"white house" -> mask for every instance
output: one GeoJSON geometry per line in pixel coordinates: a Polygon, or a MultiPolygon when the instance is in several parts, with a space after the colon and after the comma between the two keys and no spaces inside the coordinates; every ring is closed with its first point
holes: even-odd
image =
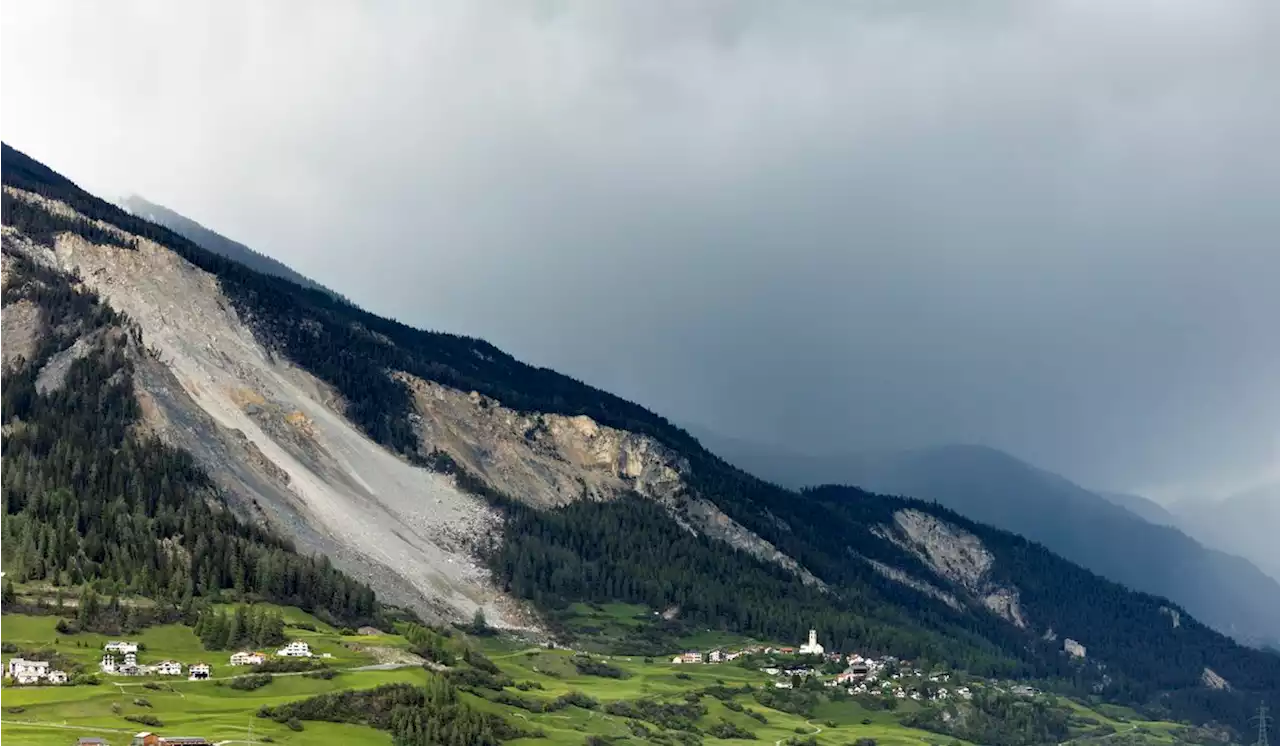
{"type": "Polygon", "coordinates": [[[7,674],[19,684],[32,684],[48,676],[50,663],[46,661],[37,661],[20,658],[13,658],[8,662],[7,674]]]}
{"type": "Polygon", "coordinates": [[[717,649],[709,652],[707,658],[709,663],[720,663],[724,659],[723,652],[717,649]]]}
{"type": "Polygon", "coordinates": [[[673,658],[672,662],[678,664],[702,663],[702,655],[700,652],[690,651],[678,655],[673,658]]]}
{"type": "Polygon", "coordinates": [[[211,667],[207,664],[202,663],[192,664],[189,668],[189,680],[195,681],[208,679],[211,675],[211,667]]]}
{"type": "Polygon", "coordinates": [[[119,641],[113,641],[104,644],[104,651],[107,652],[121,654],[136,654],[139,649],[138,644],[133,642],[119,641]]]}
{"type": "Polygon", "coordinates": [[[811,629],[809,632],[808,642],[800,646],[799,651],[800,654],[805,654],[822,655],[824,652],[824,647],[817,642],[816,631],[811,629]]]}
{"type": "Polygon", "coordinates": [[[230,658],[230,665],[234,666],[249,665],[261,665],[264,661],[264,657],[261,653],[245,651],[242,651],[231,654],[230,658]]]}
{"type": "Polygon", "coordinates": [[[166,660],[155,665],[154,669],[156,674],[168,676],[178,676],[182,675],[182,663],[172,660],[166,660]]]}
{"type": "Polygon", "coordinates": [[[103,655],[100,665],[101,671],[105,673],[115,673],[117,669],[116,659],[113,655],[108,653],[103,655]]]}
{"type": "Polygon", "coordinates": [[[66,684],[69,678],[66,672],[59,670],[51,670],[48,674],[47,681],[51,684],[66,684]]]}
{"type": "Polygon", "coordinates": [[[793,687],[792,682],[788,680],[781,680],[774,683],[775,688],[782,689],[792,689],[793,687]]]}
{"type": "Polygon", "coordinates": [[[1069,638],[1064,640],[1064,650],[1073,657],[1082,658],[1086,657],[1086,648],[1078,642],[1069,638]]]}
{"type": "Polygon", "coordinates": [[[295,640],[277,651],[277,655],[287,657],[311,657],[312,653],[308,645],[305,641],[295,640]]]}

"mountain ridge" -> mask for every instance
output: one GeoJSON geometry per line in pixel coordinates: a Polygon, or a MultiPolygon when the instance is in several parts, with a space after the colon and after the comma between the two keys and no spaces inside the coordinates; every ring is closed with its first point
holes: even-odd
{"type": "Polygon", "coordinates": [[[1204,668],[1215,670],[1239,690],[1271,696],[1280,675],[1280,659],[1234,645],[1167,600],[1126,590],[1053,555],[1034,542],[976,523],[933,504],[840,488],[797,493],[763,482],[719,460],[684,430],[642,407],[546,369],[529,367],[483,341],[417,329],[358,310],[316,290],[258,273],[88,195],[40,164],[4,146],[5,250],[71,272],[134,318],[169,382],[157,391],[146,379],[134,384],[154,399],[172,402],[153,424],[215,466],[230,454],[239,472],[223,477],[228,500],[298,532],[329,532],[386,574],[417,568],[408,585],[449,600],[449,582],[461,597],[452,614],[500,598],[545,609],[572,599],[613,599],[678,606],[685,617],[791,638],[816,625],[826,638],[942,660],[980,671],[1000,671],[1101,687],[1111,696],[1238,722],[1242,700],[1232,693],[1203,690],[1204,668]],[[522,460],[538,455],[565,459],[584,490],[562,506],[540,505],[516,488],[535,484],[515,470],[522,460]],[[502,524],[449,532],[446,502],[498,512],[502,524]],[[1108,673],[1073,663],[1047,634],[1068,631],[1085,639],[1108,673]],[[384,470],[400,471],[441,489],[408,502],[391,499],[403,486],[375,481],[384,470]],[[395,533],[361,518],[381,510],[411,529],[398,538],[407,554],[379,557],[395,533]],[[877,571],[876,562],[954,595],[961,609],[877,571]],[[494,585],[445,570],[485,554],[494,585]],[[984,599],[1016,594],[1019,614],[984,599]],[[761,553],[734,543],[734,537],[756,544],[761,553]],[[823,583],[804,583],[802,570],[823,583]],[[475,546],[486,537],[498,546],[475,546]]]}

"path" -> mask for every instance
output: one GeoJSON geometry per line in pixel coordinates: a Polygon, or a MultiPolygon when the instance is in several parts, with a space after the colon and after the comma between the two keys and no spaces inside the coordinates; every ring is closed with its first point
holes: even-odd
{"type": "MultiPolygon", "coordinates": [[[[816,736],[822,732],[822,728],[813,723],[812,720],[806,720],[805,724],[815,728],[814,732],[803,735],[816,736]]],[[[783,742],[792,737],[790,736],[776,740],[774,746],[782,746],[783,742]]]]}

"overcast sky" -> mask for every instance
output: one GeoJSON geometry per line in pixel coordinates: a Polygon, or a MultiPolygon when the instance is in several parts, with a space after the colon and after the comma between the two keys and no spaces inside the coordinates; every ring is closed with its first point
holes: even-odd
{"type": "Polygon", "coordinates": [[[417,325],[482,336],[518,355],[634,399],[671,417],[741,437],[820,450],[967,441],[995,445],[1088,485],[1170,495],[1224,492],[1280,471],[1280,3],[1215,0],[952,2],[424,2],[5,2],[2,17],[0,131],[5,140],[108,197],[136,192],[286,262],[373,310],[417,325]]]}

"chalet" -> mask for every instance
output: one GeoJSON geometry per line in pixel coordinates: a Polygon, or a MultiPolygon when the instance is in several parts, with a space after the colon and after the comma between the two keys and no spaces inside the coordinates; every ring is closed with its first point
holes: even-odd
{"type": "Polygon", "coordinates": [[[211,675],[211,668],[208,664],[202,663],[196,663],[189,666],[189,680],[196,681],[209,679],[211,675]]]}
{"type": "Polygon", "coordinates": [[[51,684],[67,684],[69,677],[66,672],[59,670],[52,670],[48,672],[47,681],[51,684]]]}
{"type": "Polygon", "coordinates": [[[295,640],[277,651],[277,655],[285,657],[311,657],[312,653],[307,642],[299,640],[295,640]]]}
{"type": "Polygon", "coordinates": [[[122,641],[113,641],[104,644],[104,651],[109,653],[124,654],[136,654],[139,650],[138,643],[122,641]]]}
{"type": "Polygon", "coordinates": [[[683,664],[702,663],[702,653],[694,651],[689,651],[676,656],[673,658],[672,662],[676,664],[683,664]]]}
{"type": "Polygon", "coordinates": [[[49,675],[50,662],[30,660],[15,657],[9,660],[6,674],[19,684],[33,684],[49,675]]]}
{"type": "Polygon", "coordinates": [[[100,663],[100,668],[103,673],[115,673],[117,670],[117,664],[114,656],[108,653],[104,655],[100,663]]]}
{"type": "Polygon", "coordinates": [[[736,651],[725,654],[724,659],[726,662],[730,662],[746,654],[742,651],[736,651]]]}
{"type": "Polygon", "coordinates": [[[724,659],[724,655],[722,651],[717,649],[709,652],[707,656],[707,661],[710,663],[721,663],[724,659]]]}
{"type": "Polygon", "coordinates": [[[234,666],[249,665],[260,665],[264,662],[265,658],[264,654],[257,652],[242,651],[231,654],[230,658],[230,665],[234,666]]]}
{"type": "Polygon", "coordinates": [[[154,666],[154,672],[159,675],[170,676],[178,676],[182,675],[182,663],[172,660],[167,660],[159,663],[154,666]]]}
{"type": "Polygon", "coordinates": [[[794,647],[781,647],[775,649],[778,653],[786,655],[790,655],[795,654],[796,650],[794,647]]]}
{"type": "Polygon", "coordinates": [[[850,684],[862,677],[848,670],[847,670],[837,675],[835,679],[836,682],[842,684],[850,684]]]}

